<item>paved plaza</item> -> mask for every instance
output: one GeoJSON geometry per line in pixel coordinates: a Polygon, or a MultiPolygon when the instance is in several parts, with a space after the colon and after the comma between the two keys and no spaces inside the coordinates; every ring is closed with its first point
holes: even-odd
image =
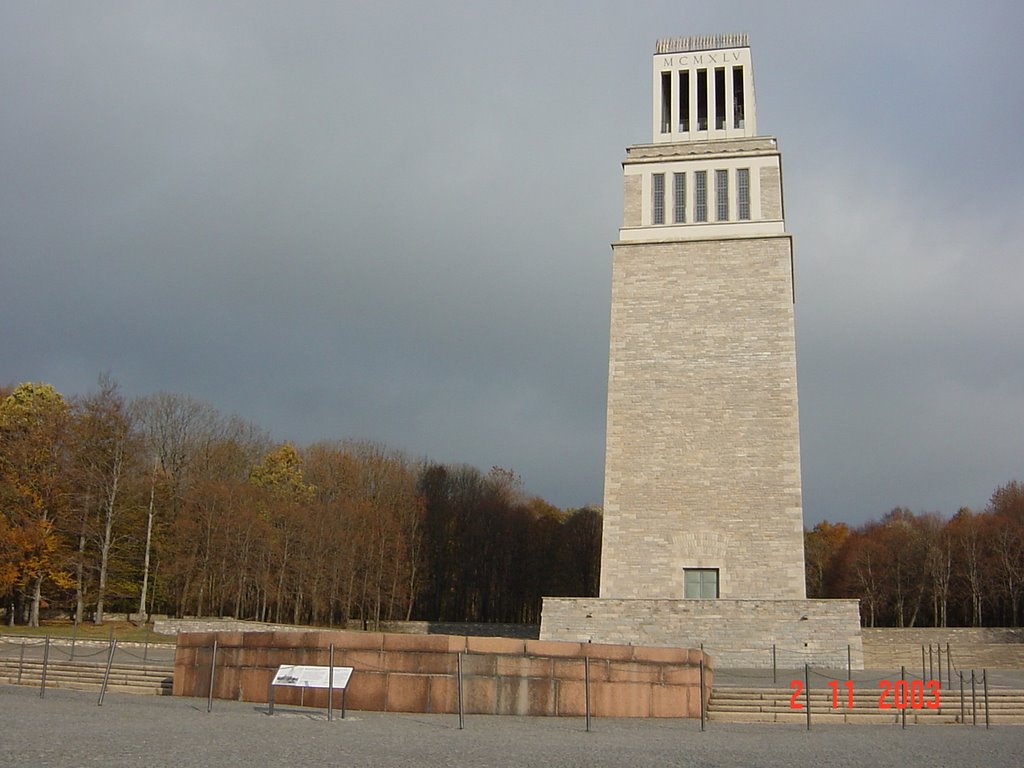
{"type": "Polygon", "coordinates": [[[915,727],[820,725],[809,732],[797,724],[747,725],[710,722],[702,734],[696,721],[662,720],[594,720],[589,734],[582,719],[467,716],[465,730],[459,730],[457,716],[350,712],[346,720],[327,721],[324,711],[287,708],[269,718],[263,705],[215,700],[211,714],[204,699],[107,694],[103,707],[96,706],[97,694],[51,688],[41,700],[35,687],[0,685],[0,751],[5,765],[42,767],[124,766],[193,768],[221,766],[413,766],[420,768],[447,766],[536,766],[553,767],[720,766],[724,768],[818,766],[928,766],[932,768],[1019,768],[1024,758],[1024,727],[919,726],[915,727]]]}

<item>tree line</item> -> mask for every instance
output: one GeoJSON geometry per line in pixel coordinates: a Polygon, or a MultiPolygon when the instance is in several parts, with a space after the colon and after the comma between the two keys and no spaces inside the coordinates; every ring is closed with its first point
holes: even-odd
{"type": "Polygon", "coordinates": [[[597,595],[601,536],[601,512],[589,507],[564,511],[524,492],[520,479],[511,471],[412,460],[381,445],[365,442],[321,442],[302,448],[272,441],[261,428],[186,396],[164,393],[128,400],[110,377],[102,376],[94,393],[67,399],[51,386],[32,382],[0,389],[0,593],[6,622],[36,625],[47,611],[69,614],[74,620],[102,623],[107,613],[209,615],[313,625],[340,625],[355,619],[370,627],[385,619],[539,623],[541,597],[597,595]]]}
{"type": "Polygon", "coordinates": [[[948,520],[936,513],[915,514],[899,506],[880,518],[853,529],[843,523],[822,522],[804,534],[808,597],[860,598],[862,625],[906,627],[919,626],[1019,626],[1024,613],[1024,484],[1012,481],[996,489],[985,509],[977,512],[963,507],[948,520]]]}

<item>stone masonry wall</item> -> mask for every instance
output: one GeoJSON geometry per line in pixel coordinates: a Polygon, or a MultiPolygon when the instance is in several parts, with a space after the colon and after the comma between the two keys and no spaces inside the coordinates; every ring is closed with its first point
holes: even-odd
{"type": "Polygon", "coordinates": [[[786,236],[645,243],[614,244],[601,595],[606,598],[683,598],[684,568],[718,568],[720,598],[797,599],[805,597],[802,510],[790,237],[786,236]]]}
{"type": "MultiPolygon", "coordinates": [[[[458,713],[458,657],[462,654],[463,704],[466,714],[490,714],[584,716],[588,673],[592,715],[599,717],[700,717],[700,662],[704,657],[700,650],[440,635],[423,636],[361,632],[223,632],[178,634],[173,694],[204,697],[208,695],[214,641],[218,642],[213,695],[218,698],[267,702],[269,684],[281,664],[328,665],[330,647],[334,645],[334,665],[354,667],[346,695],[347,707],[357,710],[438,713],[458,713]]],[[[276,687],[275,703],[327,707],[326,691],[276,687]]],[[[705,668],[703,695],[706,704],[713,681],[713,670],[705,668]]]]}
{"type": "Polygon", "coordinates": [[[718,669],[772,667],[772,646],[776,645],[776,661],[779,667],[799,667],[805,664],[846,669],[848,645],[853,668],[864,668],[858,600],[664,600],[580,598],[544,598],[540,639],[567,641],[703,647],[718,669]]]}

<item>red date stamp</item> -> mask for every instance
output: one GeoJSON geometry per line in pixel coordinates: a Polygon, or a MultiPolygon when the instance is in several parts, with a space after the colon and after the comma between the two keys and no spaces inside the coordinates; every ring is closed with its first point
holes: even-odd
{"type": "MultiPolygon", "coordinates": [[[[940,681],[933,679],[928,681],[916,680],[911,681],[901,680],[880,680],[879,687],[881,692],[877,705],[879,709],[937,709],[941,707],[940,681]]],[[[831,707],[835,709],[841,706],[852,709],[854,705],[854,684],[851,679],[841,683],[837,681],[830,681],[827,686],[832,690],[831,707]],[[841,695],[840,689],[844,689],[841,695]]],[[[790,685],[793,693],[790,699],[790,709],[803,710],[805,705],[800,699],[804,692],[804,683],[798,679],[793,679],[790,685]]]]}

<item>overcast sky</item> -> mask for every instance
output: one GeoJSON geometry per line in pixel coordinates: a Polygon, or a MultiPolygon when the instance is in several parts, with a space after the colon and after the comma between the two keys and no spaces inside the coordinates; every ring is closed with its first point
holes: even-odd
{"type": "Polygon", "coordinates": [[[787,227],[794,236],[805,521],[863,522],[899,505],[951,515],[963,504],[980,510],[996,486],[1024,477],[1024,47],[1024,4],[1007,2],[495,2],[12,2],[0,4],[0,383],[46,380],[67,395],[87,393],[105,370],[132,396],[167,391],[191,396],[266,427],[277,440],[372,439],[419,458],[512,468],[530,491],[562,507],[602,502],[611,244],[621,222],[621,166],[626,145],[650,142],[650,59],[657,37],[749,31],[761,133],[777,136],[784,160],[787,227]]]}

